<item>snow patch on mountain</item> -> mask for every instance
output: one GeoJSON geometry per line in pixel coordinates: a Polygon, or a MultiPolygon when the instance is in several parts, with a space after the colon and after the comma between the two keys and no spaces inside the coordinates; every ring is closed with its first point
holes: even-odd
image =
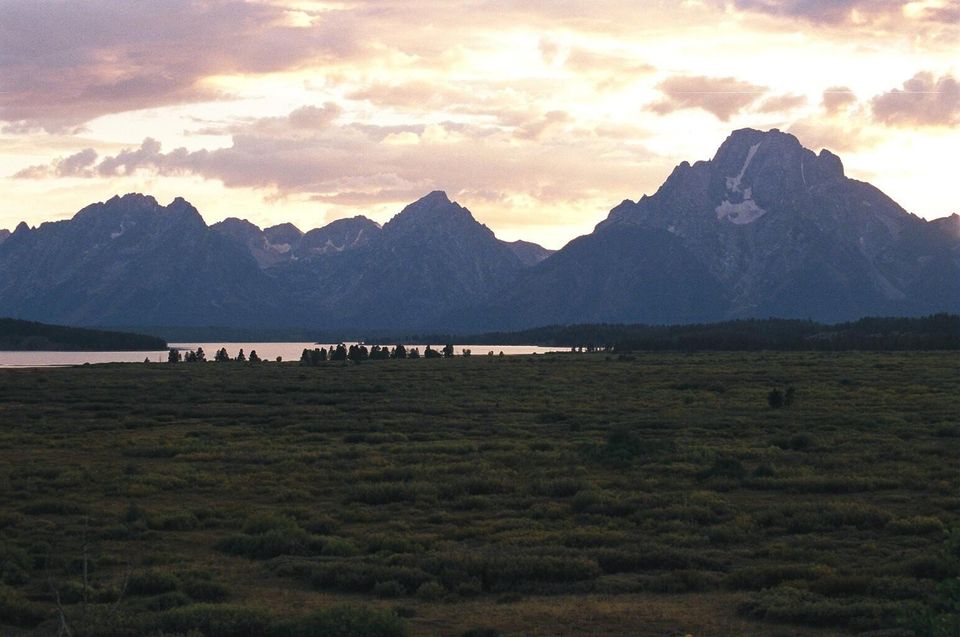
{"type": "Polygon", "coordinates": [[[732,203],[728,200],[724,200],[716,209],[717,219],[721,221],[725,219],[736,225],[743,225],[751,223],[755,221],[766,214],[766,210],[760,207],[751,199],[745,197],[744,201],[737,203],[732,203]]]}
{"type": "Polygon", "coordinates": [[[736,193],[740,193],[740,184],[748,168],[761,144],[759,141],[757,144],[752,145],[748,152],[743,165],[739,173],[736,177],[726,177],[726,183],[727,189],[732,192],[736,193]]]}

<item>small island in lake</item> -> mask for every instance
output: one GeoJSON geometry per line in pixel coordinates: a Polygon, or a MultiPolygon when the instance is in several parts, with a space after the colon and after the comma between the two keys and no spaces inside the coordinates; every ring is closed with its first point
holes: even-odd
{"type": "Polygon", "coordinates": [[[8,318],[0,318],[0,351],[157,351],[167,349],[167,344],[164,339],[140,334],[89,329],[46,324],[8,318]]]}

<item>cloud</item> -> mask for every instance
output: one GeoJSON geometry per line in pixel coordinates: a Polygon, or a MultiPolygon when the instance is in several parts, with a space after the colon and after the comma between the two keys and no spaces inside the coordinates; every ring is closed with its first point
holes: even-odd
{"type": "Polygon", "coordinates": [[[699,108],[711,113],[722,121],[728,121],[730,117],[751,105],[767,92],[767,88],[730,77],[720,78],[701,76],[673,76],[660,83],[657,87],[664,95],[663,99],[650,105],[649,109],[661,115],[683,109],[699,108]]]}
{"type": "Polygon", "coordinates": [[[570,115],[566,112],[557,110],[548,112],[544,116],[520,126],[517,131],[517,137],[530,140],[540,140],[550,127],[572,121],[570,115]]]}
{"type": "Polygon", "coordinates": [[[210,76],[242,73],[255,74],[295,68],[309,62],[346,56],[355,51],[351,25],[337,12],[326,13],[309,28],[293,27],[285,7],[273,4],[232,0],[166,0],[162,3],[137,0],[91,0],[80,3],[67,0],[7,0],[0,5],[0,120],[8,122],[8,130],[39,127],[60,132],[102,115],[158,106],[222,98],[224,94],[203,81],[210,76]]]}
{"type": "Polygon", "coordinates": [[[954,126],[960,124],[960,82],[949,74],[937,78],[930,72],[921,72],[904,82],[901,89],[895,89],[874,97],[871,101],[871,106],[875,120],[889,126],[954,126]]]}
{"type": "Polygon", "coordinates": [[[845,86],[833,86],[824,90],[822,98],[822,105],[825,111],[829,114],[836,114],[857,101],[857,98],[850,88],[845,86]]]}
{"type": "Polygon", "coordinates": [[[596,73],[635,76],[640,76],[648,74],[656,70],[652,64],[626,56],[608,54],[581,48],[573,48],[564,60],[564,67],[579,73],[596,73]]]}
{"type": "Polygon", "coordinates": [[[72,155],[55,160],[49,165],[38,165],[27,167],[12,176],[18,179],[38,179],[50,177],[92,177],[96,174],[93,168],[99,155],[93,148],[86,148],[72,155]]]}
{"type": "Polygon", "coordinates": [[[782,113],[794,110],[807,104],[807,96],[791,94],[784,94],[769,97],[761,102],[757,107],[757,111],[761,113],[782,113]]]}
{"type": "Polygon", "coordinates": [[[263,189],[281,196],[299,196],[342,205],[410,201],[429,190],[442,188],[454,193],[482,193],[485,198],[527,197],[545,205],[602,197],[606,191],[631,192],[655,164],[652,154],[635,144],[625,150],[622,138],[583,134],[553,143],[543,143],[549,129],[570,123],[570,115],[561,111],[550,111],[510,129],[492,131],[487,127],[448,123],[383,127],[336,122],[323,116],[324,126],[309,128],[298,127],[300,108],[285,116],[256,119],[233,127],[232,144],[225,148],[193,150],[181,148],[165,151],[159,141],[148,137],[139,145],[99,159],[86,151],[46,167],[32,167],[17,173],[19,178],[51,177],[68,164],[78,167],[76,176],[111,178],[141,172],[163,176],[197,175],[222,182],[226,187],[263,189]]]}
{"type": "Polygon", "coordinates": [[[910,0],[735,0],[734,5],[738,10],[762,13],[776,16],[802,19],[813,23],[824,24],[841,24],[855,22],[859,15],[861,20],[868,16],[873,16],[894,14],[901,15],[904,7],[910,0]]]}
{"type": "Polygon", "coordinates": [[[835,152],[849,152],[860,151],[876,145],[880,140],[879,136],[855,121],[832,121],[821,118],[810,118],[796,121],[789,127],[788,132],[796,136],[804,146],[813,149],[826,148],[835,152]]]}
{"type": "Polygon", "coordinates": [[[428,107],[439,107],[452,108],[459,104],[470,103],[476,99],[476,94],[464,88],[454,88],[441,81],[421,81],[389,83],[377,82],[351,92],[346,97],[355,100],[365,100],[375,105],[397,108],[421,110],[428,107]]]}

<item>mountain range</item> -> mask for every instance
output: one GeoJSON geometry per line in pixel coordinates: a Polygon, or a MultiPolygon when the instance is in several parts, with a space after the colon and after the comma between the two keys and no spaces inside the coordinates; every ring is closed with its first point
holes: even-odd
{"type": "Polygon", "coordinates": [[[364,216],[342,219],[304,233],[290,223],[263,229],[238,217],[207,225],[194,207],[179,197],[165,207],[149,196],[130,194],[86,207],[69,220],[0,232],[0,316],[88,326],[145,326],[304,327],[335,330],[503,330],[561,323],[688,323],[752,317],[807,318],[831,322],[871,315],[913,316],[960,309],[960,215],[928,221],[910,214],[872,185],[846,177],[841,160],[829,151],[811,152],[786,132],[745,129],[733,132],[710,160],[679,164],[655,194],[622,202],[590,233],[554,252],[528,242],[505,242],[442,192],[434,192],[411,204],[382,226],[364,216]]]}

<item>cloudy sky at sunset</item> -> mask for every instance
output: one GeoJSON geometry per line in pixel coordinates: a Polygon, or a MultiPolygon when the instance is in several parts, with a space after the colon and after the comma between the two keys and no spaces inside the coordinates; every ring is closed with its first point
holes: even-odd
{"type": "Polygon", "coordinates": [[[153,195],[164,204],[180,194],[196,205],[209,223],[234,215],[264,226],[290,220],[305,230],[360,213],[382,222],[425,193],[443,188],[504,239],[529,238],[554,248],[591,229],[619,201],[652,193],[680,160],[708,159],[731,130],[745,127],[786,129],[815,151],[825,146],[842,156],[849,176],[872,182],[912,212],[929,219],[960,211],[956,182],[960,124],[960,0],[695,0],[656,2],[633,0],[345,0],[341,2],[153,0],[0,0],[0,228],[66,218],[85,205],[134,190],[153,195]]]}

